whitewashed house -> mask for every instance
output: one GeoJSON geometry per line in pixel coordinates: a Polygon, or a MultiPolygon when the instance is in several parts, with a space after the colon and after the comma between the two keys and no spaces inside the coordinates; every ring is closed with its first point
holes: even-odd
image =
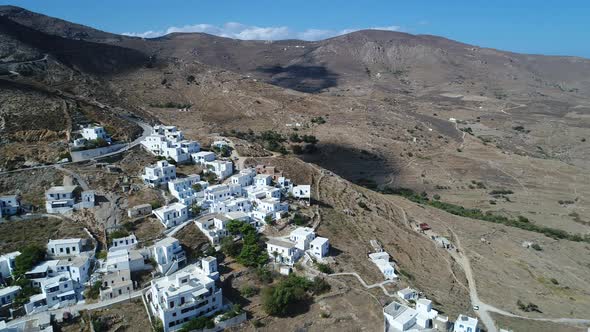
{"type": "Polygon", "coordinates": [[[393,302],[383,308],[384,320],[384,332],[391,332],[417,331],[416,321],[416,317],[418,314],[416,310],[404,305],[397,302],[393,302]]]}
{"type": "Polygon", "coordinates": [[[270,186],[272,183],[272,177],[269,175],[263,174],[259,174],[255,176],[254,181],[254,185],[257,186],[270,186]]]}
{"type": "Polygon", "coordinates": [[[176,167],[170,164],[164,160],[160,160],[156,164],[145,167],[142,176],[142,180],[148,185],[152,187],[156,187],[168,182],[176,179],[176,167]]]}
{"type": "Polygon", "coordinates": [[[101,300],[103,301],[119,297],[120,296],[126,296],[130,294],[133,290],[133,282],[131,278],[131,274],[129,269],[121,269],[123,270],[109,271],[102,277],[102,283],[99,295],[101,300]]]}
{"type": "MultiPolygon", "coordinates": [[[[164,332],[173,331],[181,328],[183,324],[187,322],[191,319],[203,316],[211,316],[222,310],[222,290],[216,286],[215,281],[206,270],[195,265],[191,265],[172,275],[151,281],[151,286],[146,295],[148,306],[153,315],[159,319],[163,324],[164,332]]],[[[201,264],[207,267],[207,263],[201,264]]]]}
{"type": "Polygon", "coordinates": [[[134,249],[137,245],[137,239],[134,233],[125,237],[118,238],[114,238],[111,245],[109,249],[109,251],[125,250],[125,249],[129,250],[134,249]]]}
{"type": "MultiPolygon", "coordinates": [[[[196,192],[193,187],[198,184],[201,188],[200,192],[208,187],[208,183],[204,181],[200,181],[200,175],[192,174],[184,178],[178,178],[174,180],[168,182],[168,188],[171,195],[178,199],[182,203],[186,205],[190,205],[196,202],[198,197],[196,192]]],[[[201,198],[205,195],[201,192],[201,198]]]]}
{"type": "Polygon", "coordinates": [[[259,221],[264,221],[268,217],[273,220],[277,220],[281,219],[284,214],[288,212],[288,205],[286,202],[282,202],[278,199],[274,198],[266,198],[255,201],[256,205],[255,210],[251,212],[251,216],[255,219],[259,221]]]}
{"type": "Polygon", "coordinates": [[[281,193],[279,188],[268,186],[249,186],[244,188],[245,190],[245,194],[248,198],[253,199],[261,199],[270,198],[281,199],[281,193]]]}
{"type": "Polygon", "coordinates": [[[417,300],[419,296],[418,292],[414,289],[408,287],[397,291],[397,296],[404,300],[409,301],[415,301],[417,300]]]}
{"type": "Polygon", "coordinates": [[[312,228],[306,227],[298,227],[289,234],[289,239],[296,244],[296,247],[300,250],[304,251],[309,249],[310,244],[315,237],[315,234],[312,228]]]}
{"type": "Polygon", "coordinates": [[[153,213],[163,225],[167,228],[173,227],[178,225],[188,220],[188,209],[186,205],[177,202],[160,208],[153,211],[153,213]]]}
{"type": "Polygon", "coordinates": [[[234,175],[230,177],[230,183],[236,185],[238,185],[242,187],[246,187],[252,185],[253,183],[253,177],[251,173],[249,172],[244,172],[244,174],[243,171],[238,174],[234,175]]]}
{"type": "Polygon", "coordinates": [[[311,186],[309,185],[296,185],[298,186],[293,186],[291,190],[291,194],[296,198],[301,199],[310,199],[311,197],[311,186]]]}
{"type": "Polygon", "coordinates": [[[195,224],[211,242],[211,243],[215,245],[219,244],[221,239],[229,234],[226,228],[227,223],[231,220],[223,214],[209,214],[195,220],[195,224]]]}
{"type": "Polygon", "coordinates": [[[111,140],[103,126],[91,126],[84,128],[81,130],[81,134],[84,139],[89,140],[96,140],[101,139],[110,142],[111,140]]]}
{"type": "Polygon", "coordinates": [[[220,149],[224,147],[229,146],[228,142],[227,142],[223,140],[216,140],[211,144],[211,148],[216,148],[220,149]]]}
{"type": "Polygon", "coordinates": [[[303,255],[303,251],[297,248],[295,243],[293,242],[280,239],[269,239],[266,243],[267,248],[267,252],[270,258],[276,263],[287,265],[291,266],[295,264],[299,258],[303,255]]]}
{"type": "Polygon", "coordinates": [[[46,211],[49,213],[66,213],[72,211],[76,202],[76,194],[77,186],[55,186],[50,188],[45,192],[46,204],[46,211]]]}
{"type": "Polygon", "coordinates": [[[16,298],[16,297],[20,292],[22,287],[18,286],[9,286],[4,288],[0,288],[0,308],[5,306],[6,305],[13,303],[16,298]]]}
{"type": "Polygon", "coordinates": [[[131,272],[135,272],[145,270],[151,268],[151,266],[145,263],[145,257],[137,250],[121,249],[123,250],[109,251],[107,254],[107,258],[105,264],[105,269],[107,272],[112,271],[128,270],[131,272]]]}
{"type": "Polygon", "coordinates": [[[78,238],[69,238],[67,239],[58,239],[54,240],[50,239],[47,245],[47,254],[53,257],[78,256],[83,252],[83,248],[85,240],[78,238]]]}
{"type": "Polygon", "coordinates": [[[241,212],[252,212],[252,203],[248,199],[239,197],[237,198],[231,197],[228,199],[223,201],[219,201],[210,203],[209,208],[209,213],[220,213],[241,212]]]}
{"type": "Polygon", "coordinates": [[[230,161],[217,160],[209,162],[204,162],[207,167],[208,171],[214,173],[217,177],[218,179],[222,180],[226,178],[227,178],[233,174],[233,163],[230,161]]]}
{"type": "Polygon", "coordinates": [[[204,199],[211,203],[216,202],[220,202],[242,195],[242,189],[239,185],[229,184],[220,184],[216,185],[210,186],[206,188],[204,193],[205,195],[204,199]]]}
{"type": "Polygon", "coordinates": [[[477,327],[478,323],[478,319],[474,318],[464,315],[460,314],[454,324],[454,328],[453,331],[456,332],[478,332],[479,328],[477,327]]]}
{"type": "Polygon", "coordinates": [[[20,200],[18,195],[8,195],[4,196],[0,196],[0,218],[6,217],[8,216],[15,215],[19,212],[20,208],[20,200]]]}
{"type": "Polygon", "coordinates": [[[21,254],[18,250],[14,252],[8,253],[0,256],[0,281],[7,278],[11,277],[15,267],[15,258],[21,254]]]}
{"type": "Polygon", "coordinates": [[[327,256],[328,256],[329,250],[330,244],[329,246],[329,241],[327,238],[321,237],[317,237],[310,242],[309,252],[313,255],[318,259],[322,259],[327,256]]]}
{"type": "Polygon", "coordinates": [[[388,253],[384,252],[380,252],[374,253],[369,254],[370,260],[374,263],[384,276],[387,280],[392,280],[397,278],[397,275],[395,273],[395,264],[389,261],[390,257],[388,253]]]}
{"type": "Polygon", "coordinates": [[[31,296],[29,302],[25,304],[25,309],[27,314],[31,314],[52,309],[62,308],[67,306],[74,305],[77,301],[77,294],[75,290],[74,283],[71,279],[63,275],[59,275],[54,277],[44,279],[41,281],[39,287],[42,293],[31,296]]]}
{"type": "Polygon", "coordinates": [[[178,240],[170,237],[167,237],[154,244],[152,251],[152,255],[157,265],[156,270],[164,275],[168,275],[175,272],[180,268],[186,264],[186,256],[184,251],[178,240]]]}
{"type": "Polygon", "coordinates": [[[416,319],[416,323],[420,328],[425,329],[430,329],[434,327],[434,323],[435,319],[438,315],[438,311],[432,308],[432,301],[427,299],[423,298],[416,301],[416,305],[415,309],[417,313],[416,319]]]}
{"type": "Polygon", "coordinates": [[[67,276],[78,285],[83,285],[88,281],[90,269],[90,264],[91,258],[87,255],[84,254],[79,256],[66,258],[64,259],[59,259],[55,268],[57,274],[62,274],[67,276]]]}
{"type": "Polygon", "coordinates": [[[198,153],[200,150],[200,146],[198,142],[187,140],[184,139],[183,133],[174,126],[163,126],[159,125],[153,127],[152,134],[144,139],[141,143],[144,148],[155,155],[170,158],[180,163],[192,160],[192,154],[198,153]]]}
{"type": "Polygon", "coordinates": [[[191,154],[191,157],[194,163],[199,164],[204,164],[208,162],[212,162],[212,161],[216,160],[216,156],[214,152],[208,151],[202,151],[195,153],[191,154]]]}

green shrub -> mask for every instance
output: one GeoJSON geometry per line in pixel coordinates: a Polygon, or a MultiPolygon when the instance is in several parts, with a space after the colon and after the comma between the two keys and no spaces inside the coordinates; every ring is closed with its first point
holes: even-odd
{"type": "Polygon", "coordinates": [[[317,263],[316,266],[319,271],[326,274],[332,274],[333,272],[333,270],[329,265],[321,263],[317,263]]]}
{"type": "Polygon", "coordinates": [[[215,327],[214,320],[210,317],[202,316],[200,317],[191,319],[186,323],[179,329],[179,332],[189,332],[191,331],[205,329],[205,328],[210,329],[215,327]]]}
{"type": "Polygon", "coordinates": [[[245,286],[243,286],[240,290],[240,294],[245,297],[248,298],[249,298],[259,293],[259,289],[253,286],[247,285],[245,286]]]}

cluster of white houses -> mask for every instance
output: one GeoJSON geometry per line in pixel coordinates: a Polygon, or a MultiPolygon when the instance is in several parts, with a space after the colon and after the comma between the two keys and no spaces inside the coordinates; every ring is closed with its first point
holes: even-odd
{"type": "MultiPolygon", "coordinates": [[[[28,314],[64,307],[75,303],[82,298],[81,293],[88,280],[91,262],[95,252],[86,250],[86,240],[78,238],[67,239],[49,240],[47,247],[47,260],[41,262],[25,273],[25,277],[31,282],[31,286],[39,289],[40,293],[32,296],[24,307],[28,314]]],[[[14,252],[0,256],[0,272],[2,281],[9,278],[14,274],[15,260],[21,252],[14,252]]],[[[20,287],[15,286],[0,289],[0,304],[5,305],[13,302],[20,291],[20,287]]]]}
{"type": "Polygon", "coordinates": [[[330,246],[327,238],[316,236],[315,232],[311,228],[305,227],[298,227],[290,233],[289,237],[277,238],[272,238],[267,241],[267,251],[272,260],[276,263],[289,266],[294,265],[301,257],[307,253],[317,260],[321,261],[328,255],[330,246]]]}
{"type": "Polygon", "coordinates": [[[466,332],[478,332],[478,320],[464,315],[459,315],[456,321],[452,325],[447,316],[442,315],[432,307],[432,301],[425,298],[421,298],[417,291],[408,287],[398,291],[397,294],[400,300],[392,302],[383,308],[384,322],[384,332],[391,332],[418,331],[441,331],[466,332]]]}
{"type": "MultiPolygon", "coordinates": [[[[176,162],[189,162],[204,165],[206,173],[214,173],[219,180],[227,180],[221,184],[211,185],[195,173],[184,177],[177,177],[176,166],[165,160],[160,160],[156,164],[145,167],[142,177],[145,184],[154,187],[166,185],[171,195],[176,198],[176,202],[157,209],[152,212],[166,228],[174,227],[188,220],[190,215],[189,206],[198,205],[202,214],[212,214],[196,221],[197,225],[213,243],[217,244],[225,234],[224,224],[227,220],[236,219],[251,223],[257,226],[262,226],[265,220],[277,220],[288,212],[288,204],[280,199],[284,195],[291,195],[297,198],[310,199],[310,186],[293,186],[290,180],[283,177],[274,179],[272,175],[260,174],[253,168],[245,169],[234,175],[234,170],[232,161],[218,160],[213,152],[201,151],[198,143],[184,139],[183,133],[173,126],[154,126],[152,134],[141,143],[146,149],[156,155],[172,159],[176,162]]],[[[221,142],[214,142],[215,147],[221,142]]]]}

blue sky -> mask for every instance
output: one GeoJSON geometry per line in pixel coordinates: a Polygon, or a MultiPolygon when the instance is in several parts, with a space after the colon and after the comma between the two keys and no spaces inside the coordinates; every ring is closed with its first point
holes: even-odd
{"type": "Polygon", "coordinates": [[[526,53],[574,55],[590,58],[590,0],[555,1],[551,0],[460,0],[404,1],[392,0],[374,1],[320,0],[310,1],[256,0],[229,1],[189,0],[103,0],[99,1],[47,0],[24,0],[8,2],[0,0],[0,3],[16,5],[34,11],[115,33],[124,33],[152,37],[174,31],[199,31],[243,39],[276,39],[289,38],[320,39],[362,28],[378,28],[403,31],[415,34],[433,34],[476,45],[526,53]]]}

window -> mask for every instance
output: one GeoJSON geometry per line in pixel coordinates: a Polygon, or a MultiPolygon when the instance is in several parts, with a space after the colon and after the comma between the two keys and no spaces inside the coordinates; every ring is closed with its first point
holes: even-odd
{"type": "Polygon", "coordinates": [[[174,308],[174,303],[172,300],[169,304],[170,309],[171,308],[174,308]]]}

